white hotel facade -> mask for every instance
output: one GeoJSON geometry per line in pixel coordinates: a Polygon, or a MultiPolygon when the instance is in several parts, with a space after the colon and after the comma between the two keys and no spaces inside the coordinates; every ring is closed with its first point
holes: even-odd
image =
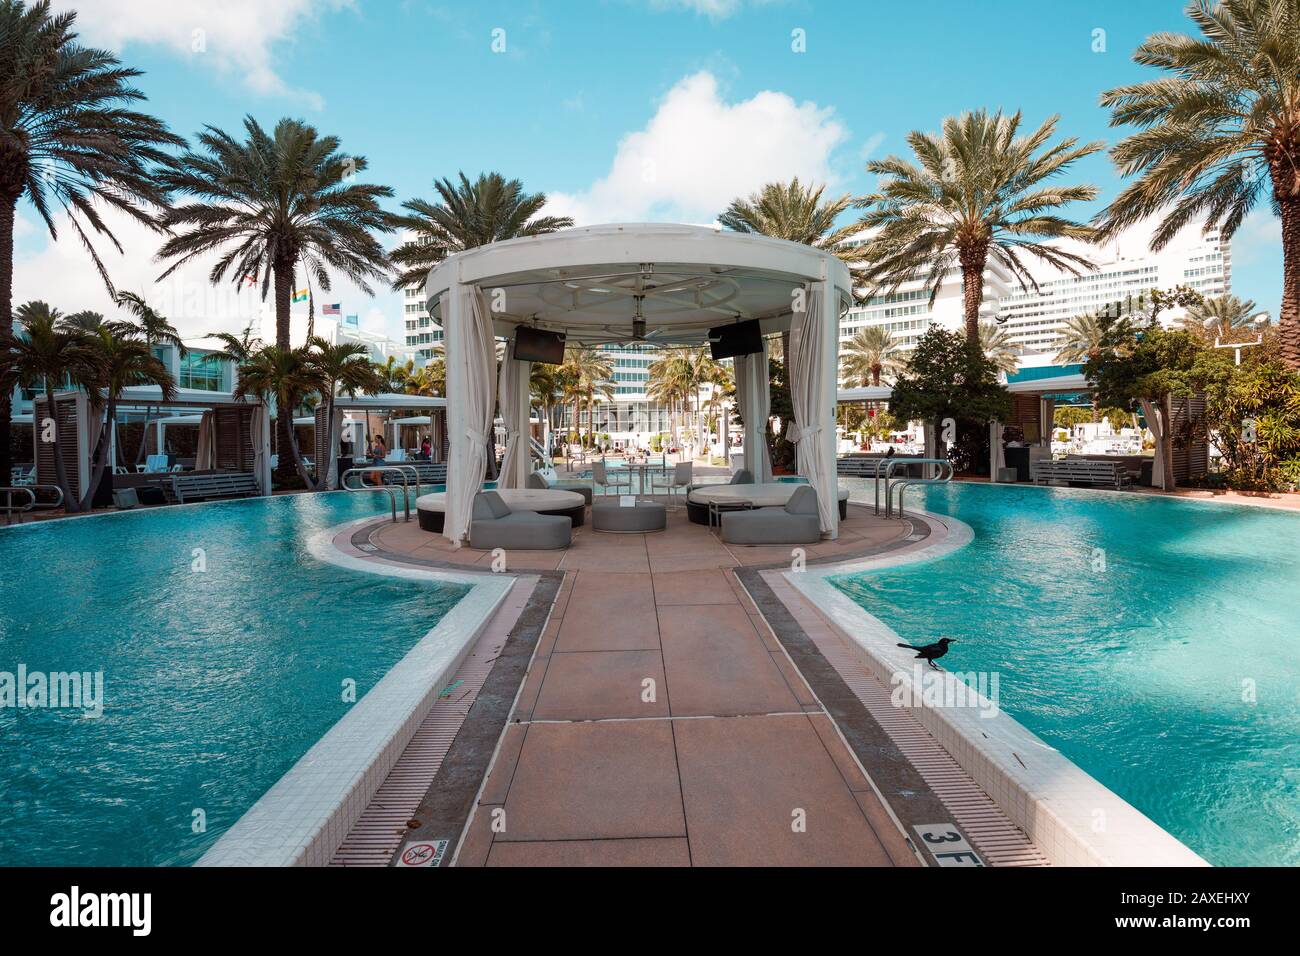
{"type": "MultiPolygon", "coordinates": [[[[994,262],[985,269],[981,320],[997,320],[1008,337],[1020,348],[1022,367],[1052,364],[1063,342],[1065,323],[1080,313],[1095,312],[1113,302],[1184,284],[1209,297],[1231,292],[1231,246],[1216,229],[1203,233],[1201,225],[1186,226],[1159,254],[1149,251],[1149,230],[1135,229],[1102,246],[1091,246],[1072,241],[1060,245],[1088,258],[1099,268],[1077,276],[1042,265],[1023,255],[1039,287],[1025,286],[994,262]]],[[[920,280],[908,282],[891,294],[872,297],[865,306],[851,310],[841,322],[840,337],[843,343],[865,326],[878,325],[889,329],[902,349],[910,349],[927,329],[935,325],[951,330],[964,328],[960,272],[955,268],[946,275],[932,306],[920,280]]],[[[1180,318],[1183,310],[1171,310],[1161,317],[1168,323],[1180,318]]]]}

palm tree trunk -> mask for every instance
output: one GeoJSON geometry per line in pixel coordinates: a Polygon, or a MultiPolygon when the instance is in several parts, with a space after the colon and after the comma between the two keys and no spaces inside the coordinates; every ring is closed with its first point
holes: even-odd
{"type": "MultiPolygon", "coordinates": [[[[291,348],[290,335],[290,321],[293,272],[293,261],[280,257],[273,262],[273,272],[276,320],[276,347],[286,351],[291,348]]],[[[293,408],[277,407],[277,434],[278,458],[273,483],[282,485],[292,482],[296,470],[294,461],[293,408]]]]}
{"type": "Polygon", "coordinates": [[[110,396],[107,402],[104,424],[91,460],[91,474],[89,488],[83,490],[83,494],[78,510],[93,510],[93,499],[102,479],[113,443],[112,436],[116,410],[116,399],[112,397],[110,388],[110,396]]]}
{"type": "Polygon", "coordinates": [[[958,253],[963,280],[963,308],[966,334],[969,341],[979,343],[979,313],[983,292],[982,288],[983,274],[987,257],[987,243],[969,248],[964,248],[958,253]]]}
{"type": "Polygon", "coordinates": [[[1293,197],[1279,203],[1281,209],[1284,285],[1279,320],[1280,351],[1284,363],[1291,369],[1300,370],[1300,198],[1293,197]]]}
{"type": "MultiPolygon", "coordinates": [[[[14,249],[13,240],[17,196],[0,198],[0,355],[8,356],[12,338],[12,285],[14,249]]],[[[0,480],[8,485],[13,462],[10,447],[10,435],[13,391],[11,387],[0,387],[0,480]]],[[[5,369],[0,368],[0,380],[5,379],[5,369]]]]}

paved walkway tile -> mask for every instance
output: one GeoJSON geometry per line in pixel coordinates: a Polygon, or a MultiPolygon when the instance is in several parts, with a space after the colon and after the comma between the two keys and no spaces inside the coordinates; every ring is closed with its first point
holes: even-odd
{"type": "Polygon", "coordinates": [[[673,722],[694,865],[889,865],[892,861],[806,716],[770,716],[673,722]]]}
{"type": "Polygon", "coordinates": [[[573,840],[642,837],[685,837],[685,830],[671,723],[665,720],[570,723],[533,723],[529,728],[506,798],[504,832],[497,832],[495,841],[573,840]]]}
{"type": "Polygon", "coordinates": [[[674,716],[753,714],[798,711],[801,707],[744,610],[735,603],[724,606],[658,607],[666,675],[674,716]]]}
{"type": "Polygon", "coordinates": [[[632,839],[532,842],[497,842],[493,846],[487,860],[489,866],[690,866],[688,840],[681,838],[663,839],[632,839]]]}
{"type": "Polygon", "coordinates": [[[668,716],[669,709],[661,655],[659,650],[556,652],[551,655],[532,716],[532,720],[584,720],[668,716]]]}

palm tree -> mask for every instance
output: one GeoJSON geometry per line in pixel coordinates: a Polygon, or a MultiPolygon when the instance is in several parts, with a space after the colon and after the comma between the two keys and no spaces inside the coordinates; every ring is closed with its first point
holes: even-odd
{"type": "MultiPolygon", "coordinates": [[[[26,196],[54,240],[59,237],[54,215],[64,213],[68,227],[86,249],[111,295],[114,287],[91,239],[94,234],[117,246],[117,240],[101,213],[107,205],[151,226],[158,225],[149,210],[167,199],[151,168],[165,158],[160,147],[182,144],[158,119],[126,108],[145,96],[131,85],[140,72],[123,67],[112,52],[78,45],[74,31],[75,13],[51,14],[48,0],[27,4],[18,0],[0,0],[0,356],[7,355],[12,336],[12,287],[16,214],[19,201],[26,196]]],[[[10,475],[11,393],[0,388],[0,475],[10,475]]]]}
{"type": "Polygon", "coordinates": [[[552,454],[550,434],[553,423],[553,411],[558,401],[562,400],[563,390],[559,367],[541,363],[532,363],[530,369],[530,398],[532,403],[540,407],[545,428],[544,444],[547,456],[552,454]]]}
{"type": "Polygon", "coordinates": [[[446,378],[445,359],[438,357],[434,357],[423,367],[415,372],[411,380],[411,388],[414,394],[436,397],[444,397],[446,393],[446,378]]]}
{"type": "Polygon", "coordinates": [[[862,278],[888,295],[909,279],[923,278],[932,304],[947,273],[956,268],[962,275],[966,334],[971,341],[978,341],[984,270],[990,258],[1005,267],[1026,287],[1039,288],[1025,266],[1025,254],[1076,275],[1095,266],[1086,258],[1040,240],[1062,238],[1091,239],[1093,229],[1060,216],[1057,211],[1073,202],[1092,200],[1098,193],[1096,186],[1045,184],[1080,159],[1101,150],[1102,142],[1079,145],[1074,137],[1049,146],[1059,117],[1052,117],[1028,135],[1020,135],[1021,114],[1006,115],[979,110],[944,119],[941,136],[914,131],[907,138],[919,165],[895,156],[867,163],[866,170],[882,178],[877,193],[864,197],[860,204],[868,209],[858,226],[873,233],[862,250],[868,264],[862,278]]]}
{"type": "MultiPolygon", "coordinates": [[[[260,277],[263,300],[274,287],[276,346],[282,354],[290,353],[290,311],[299,268],[325,292],[331,289],[331,271],[346,277],[370,294],[369,280],[387,279],[387,256],[373,234],[394,231],[394,218],[380,207],[378,200],[392,196],[391,188],[360,182],[357,176],[368,168],[366,158],[339,152],[340,141],[298,120],[281,119],[270,135],[250,116],[243,121],[246,138],[242,143],[220,129],[208,126],[198,137],[201,151],[188,151],[173,161],[161,178],[168,189],[195,200],[170,209],[163,220],[174,233],[161,248],[158,258],[172,261],[160,279],[197,257],[220,253],[208,277],[215,285],[229,275],[236,284],[260,277]]],[[[288,448],[292,441],[291,418],[281,415],[278,425],[280,446],[288,448]]],[[[293,473],[286,456],[281,454],[277,475],[285,480],[293,473]]]]}
{"type": "Polygon", "coordinates": [[[434,182],[439,201],[434,203],[417,197],[402,204],[409,214],[400,218],[398,225],[414,233],[414,237],[401,245],[390,254],[393,262],[402,272],[392,285],[396,289],[424,281],[430,269],[449,255],[500,240],[540,235],[574,226],[571,217],[538,216],[547,201],[545,193],[526,194],[520,179],[507,180],[498,172],[483,173],[472,183],[462,171],[456,184],[449,177],[434,182]]]}
{"type": "Polygon", "coordinates": [[[208,361],[229,361],[238,366],[248,362],[262,346],[261,340],[254,332],[255,319],[238,336],[231,333],[221,332],[211,334],[205,337],[216,339],[223,345],[222,349],[208,354],[208,361]]]}
{"type": "Polygon", "coordinates": [[[150,343],[139,337],[136,329],[123,323],[103,323],[87,337],[88,345],[99,354],[103,390],[106,396],[106,408],[100,435],[91,456],[91,476],[89,487],[85,489],[77,510],[91,510],[95,492],[107,467],[113,445],[113,430],[115,426],[117,404],[125,387],[140,385],[158,385],[163,401],[172,401],[176,394],[176,381],[164,364],[154,355],[150,343]]]}
{"type": "Polygon", "coordinates": [[[1242,300],[1230,293],[1221,296],[1207,298],[1189,308],[1183,324],[1199,334],[1222,339],[1226,339],[1238,332],[1251,326],[1253,318],[1260,311],[1253,300],[1242,300]]]}
{"type": "Polygon", "coordinates": [[[673,445],[681,448],[679,410],[689,402],[692,386],[697,377],[688,350],[671,349],[661,358],[652,363],[649,367],[646,394],[651,399],[668,406],[673,445]]]}
{"type": "MultiPolygon", "coordinates": [[[[719,217],[719,222],[724,228],[802,243],[830,252],[853,267],[861,264],[863,255],[861,245],[850,241],[861,231],[857,224],[841,227],[836,227],[836,219],[856,205],[855,198],[847,194],[822,201],[825,186],[804,185],[796,177],[788,183],[771,182],[749,197],[735,199],[719,217]]],[[[789,351],[789,331],[782,334],[782,362],[789,351]]]]}
{"type": "Polygon", "coordinates": [[[984,355],[998,371],[1010,374],[1015,372],[1019,366],[1019,351],[1009,334],[1003,327],[992,321],[982,321],[979,325],[979,344],[984,355]]]}
{"type": "MultiPolygon", "coordinates": [[[[375,394],[385,387],[385,381],[378,370],[384,368],[369,362],[367,347],[358,342],[332,344],[320,337],[310,339],[307,357],[309,369],[319,382],[321,397],[326,406],[326,428],[327,456],[325,461],[317,461],[315,480],[307,483],[310,490],[323,490],[328,483],[329,465],[337,456],[334,440],[335,408],[336,400],[342,393],[354,398],[358,391],[375,394]]],[[[301,473],[306,481],[306,469],[296,462],[301,473]]]]}
{"type": "Polygon", "coordinates": [[[384,364],[372,363],[381,384],[380,390],[384,392],[397,393],[406,392],[415,374],[415,366],[414,359],[409,359],[402,365],[397,365],[397,357],[393,355],[388,355],[384,364]]]}
{"type": "Polygon", "coordinates": [[[901,358],[902,349],[894,340],[891,332],[883,326],[866,326],[858,331],[850,340],[842,345],[840,354],[841,374],[846,382],[859,382],[864,385],[880,386],[882,373],[899,371],[904,364],[901,358]]]}
{"type": "Polygon", "coordinates": [[[1133,125],[1138,130],[1112,148],[1112,157],[1121,173],[1136,177],[1098,217],[1107,236],[1157,214],[1163,218],[1150,240],[1153,250],[1164,248],[1182,227],[1201,216],[1229,238],[1264,195],[1282,222],[1283,286],[1279,327],[1281,354],[1288,367],[1300,369],[1300,0],[1196,0],[1186,10],[1202,36],[1163,32],[1152,35],[1135,50],[1134,61],[1166,71],[1161,77],[1103,92],[1100,104],[1112,110],[1111,126],[1133,125]]]}
{"type": "Polygon", "coordinates": [[[324,390],[325,384],[318,368],[314,365],[308,348],[283,349],[278,346],[264,346],[238,368],[235,397],[254,395],[265,401],[274,400],[280,427],[278,431],[283,436],[283,423],[289,422],[288,435],[279,446],[280,465],[284,465],[286,457],[306,487],[313,487],[312,480],[305,467],[292,425],[293,413],[306,397],[324,390]]]}
{"type": "Polygon", "coordinates": [[[63,327],[73,329],[92,334],[105,325],[106,321],[102,314],[91,310],[84,310],[71,314],[63,315],[60,320],[63,327]]]}
{"type": "MultiPolygon", "coordinates": [[[[62,324],[60,312],[40,300],[22,304],[16,311],[24,334],[11,340],[5,354],[6,364],[11,370],[10,375],[21,387],[44,391],[47,414],[52,422],[51,439],[56,482],[63,493],[65,511],[74,512],[80,509],[81,499],[73,495],[61,449],[60,431],[54,398],[56,390],[66,387],[85,389],[93,408],[98,409],[102,402],[100,388],[104,375],[103,357],[92,345],[86,332],[62,324]]],[[[37,423],[38,440],[43,440],[44,429],[37,423]]],[[[93,490],[82,488],[83,494],[93,490]]]]}
{"type": "Polygon", "coordinates": [[[1105,330],[1098,316],[1094,314],[1083,313],[1066,320],[1062,333],[1063,339],[1056,357],[1057,361],[1066,364],[1085,362],[1099,354],[1105,330]]]}
{"type": "MultiPolygon", "coordinates": [[[[145,343],[151,350],[154,345],[165,343],[173,345],[182,358],[188,354],[176,328],[172,326],[167,318],[147,304],[143,296],[133,292],[123,291],[115,296],[116,304],[132,315],[139,326],[126,326],[142,336],[145,343]]],[[[147,449],[149,426],[152,420],[147,411],[135,460],[138,463],[144,460],[147,449]]]]}
{"type": "Polygon", "coordinates": [[[608,400],[612,399],[614,393],[609,383],[613,373],[611,360],[606,354],[588,346],[580,346],[566,350],[565,361],[561,368],[568,377],[570,384],[568,395],[574,402],[574,428],[578,430],[580,404],[585,401],[588,413],[587,436],[594,446],[594,410],[595,398],[598,394],[608,400]]]}
{"type": "Polygon", "coordinates": [[[116,296],[116,304],[131,314],[139,326],[139,331],[148,346],[160,344],[172,344],[182,358],[189,354],[177,330],[166,317],[147,304],[142,295],[124,290],[116,296]]]}

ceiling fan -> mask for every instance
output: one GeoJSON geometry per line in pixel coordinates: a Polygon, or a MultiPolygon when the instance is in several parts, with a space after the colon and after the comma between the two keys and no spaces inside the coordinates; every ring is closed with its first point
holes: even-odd
{"type": "Polygon", "coordinates": [[[634,341],[640,342],[649,341],[661,333],[668,331],[667,327],[656,328],[647,333],[646,320],[643,314],[642,306],[644,295],[638,294],[634,296],[635,310],[632,322],[632,337],[634,341]]]}

